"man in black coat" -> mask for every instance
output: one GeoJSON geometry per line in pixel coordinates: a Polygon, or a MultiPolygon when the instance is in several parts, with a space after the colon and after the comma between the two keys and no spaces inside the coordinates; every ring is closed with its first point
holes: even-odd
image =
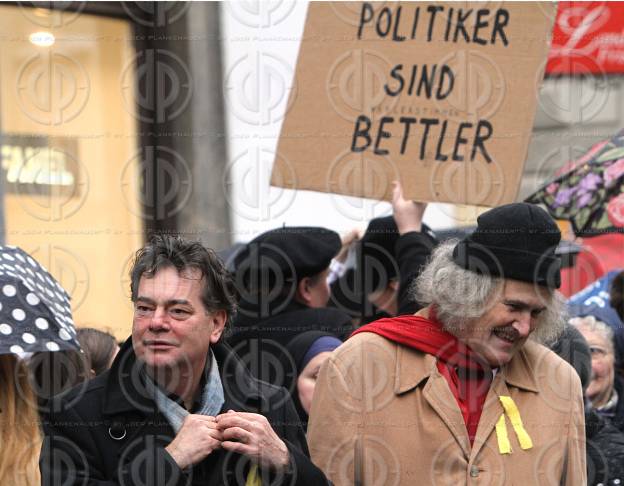
{"type": "Polygon", "coordinates": [[[310,462],[306,443],[293,405],[286,391],[252,378],[229,347],[219,342],[225,327],[236,306],[232,285],[227,272],[214,253],[199,244],[161,235],[137,253],[131,274],[132,300],[135,306],[132,335],[122,347],[110,371],[50,403],[44,422],[45,435],[40,462],[42,485],[146,485],[306,485],[328,484],[323,473],[310,462]]]}

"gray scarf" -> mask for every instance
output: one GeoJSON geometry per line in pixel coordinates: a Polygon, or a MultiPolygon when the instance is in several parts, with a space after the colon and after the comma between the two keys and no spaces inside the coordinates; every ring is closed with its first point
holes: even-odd
{"type": "MultiPolygon", "coordinates": [[[[214,416],[219,414],[224,403],[224,392],[217,363],[213,353],[210,350],[210,359],[207,364],[209,367],[209,375],[206,383],[201,393],[200,409],[196,412],[201,415],[214,416]]],[[[142,373],[145,379],[146,389],[149,395],[153,397],[158,408],[168,421],[176,433],[179,431],[185,418],[190,414],[186,409],[167,396],[154,382],[143,368],[142,373]]]]}

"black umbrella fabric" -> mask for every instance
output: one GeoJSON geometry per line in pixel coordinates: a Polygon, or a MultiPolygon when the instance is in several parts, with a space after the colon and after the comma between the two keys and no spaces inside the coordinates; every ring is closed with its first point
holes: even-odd
{"type": "Polygon", "coordinates": [[[20,248],[9,246],[0,246],[0,354],[15,354],[47,351],[80,350],[71,313],[70,298],[68,294],[46,269],[20,248]]]}

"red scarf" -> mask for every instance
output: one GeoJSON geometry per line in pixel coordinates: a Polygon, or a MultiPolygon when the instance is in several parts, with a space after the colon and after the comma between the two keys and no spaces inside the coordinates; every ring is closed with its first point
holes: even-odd
{"type": "Polygon", "coordinates": [[[491,372],[488,368],[484,367],[470,348],[462,343],[453,335],[443,330],[442,324],[437,320],[435,312],[431,307],[429,318],[410,315],[381,319],[360,328],[354,332],[351,336],[363,332],[373,332],[390,340],[413,348],[437,357],[437,368],[446,380],[460,408],[468,433],[471,444],[473,444],[482,410],[492,378],[491,372]]]}

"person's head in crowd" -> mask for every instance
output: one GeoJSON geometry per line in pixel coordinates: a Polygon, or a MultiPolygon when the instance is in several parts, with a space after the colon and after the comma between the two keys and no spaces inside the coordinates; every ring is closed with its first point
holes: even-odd
{"type": "MultiPolygon", "coordinates": [[[[215,253],[198,242],[188,241],[176,236],[159,235],[153,237],[150,242],[136,253],[131,272],[131,298],[134,305],[134,315],[132,333],[132,346],[138,360],[145,364],[149,373],[167,378],[174,369],[182,375],[177,384],[178,390],[168,390],[182,397],[192,396],[204,371],[210,347],[219,341],[227,324],[236,311],[236,296],[229,272],[215,253]]],[[[168,383],[161,383],[167,389],[168,383]]]]}
{"type": "Polygon", "coordinates": [[[335,349],[343,343],[332,334],[321,331],[309,331],[302,333],[291,340],[286,347],[290,358],[293,362],[285,364],[295,367],[296,377],[291,392],[292,398],[298,413],[305,427],[310,409],[317,377],[321,366],[335,349]]]}
{"type": "Polygon", "coordinates": [[[373,304],[376,308],[390,315],[396,315],[398,308],[398,293],[399,281],[398,277],[399,271],[395,253],[395,246],[399,236],[398,229],[393,216],[372,218],[361,241],[361,258],[362,270],[358,272],[363,281],[365,294],[369,302],[373,304]]]}
{"type": "Polygon", "coordinates": [[[116,338],[109,333],[93,328],[79,328],[77,331],[77,337],[83,351],[86,355],[89,361],[92,376],[97,376],[109,369],[113,361],[119,350],[116,338]]]}
{"type": "Polygon", "coordinates": [[[91,379],[91,364],[87,355],[81,350],[63,350],[54,352],[42,352],[34,353],[28,360],[28,366],[32,375],[34,390],[39,400],[40,405],[44,406],[47,401],[54,396],[66,393],[73,388],[91,379]]]}
{"type": "Polygon", "coordinates": [[[618,314],[621,321],[624,322],[624,270],[616,275],[611,283],[610,294],[610,304],[615,310],[618,314]]]}
{"type": "Polygon", "coordinates": [[[565,306],[563,298],[556,290],[560,285],[560,262],[554,251],[560,240],[560,231],[550,216],[539,207],[525,203],[514,203],[492,209],[479,216],[477,229],[461,241],[451,240],[434,249],[431,260],[416,280],[416,298],[421,304],[431,305],[444,328],[469,347],[491,366],[496,367],[509,362],[530,336],[541,342],[552,342],[559,336],[565,324],[565,306]]]}
{"type": "Polygon", "coordinates": [[[40,485],[40,478],[38,466],[39,453],[42,439],[39,427],[40,420],[37,410],[37,401],[31,387],[28,370],[24,363],[16,356],[11,354],[0,355],[0,445],[0,484],[5,485],[36,486],[40,485]]]}
{"type": "Polygon", "coordinates": [[[609,326],[592,315],[580,317],[575,317],[570,320],[570,324],[576,327],[586,340],[590,348],[591,355],[592,377],[586,393],[594,408],[599,409],[607,405],[613,396],[615,373],[615,357],[613,341],[613,331],[609,326]]]}
{"type": "Polygon", "coordinates": [[[330,290],[328,282],[329,268],[331,261],[341,249],[341,240],[336,232],[320,227],[284,227],[271,230],[260,235],[247,244],[235,257],[236,283],[241,299],[241,312],[251,311],[265,316],[278,313],[293,302],[306,307],[317,308],[326,306],[330,297],[330,290]]]}
{"type": "Polygon", "coordinates": [[[399,270],[395,256],[395,245],[399,237],[397,226],[392,215],[372,219],[362,237],[354,243],[353,260],[342,276],[335,280],[331,286],[331,299],[330,304],[365,322],[379,317],[380,311],[388,316],[396,314],[398,307],[399,270]]]}
{"type": "Polygon", "coordinates": [[[621,326],[621,322],[616,312],[608,305],[597,303],[591,304],[567,304],[568,315],[572,317],[581,317],[592,316],[597,320],[607,325],[612,330],[612,339],[614,351],[615,366],[616,370],[621,370],[624,366],[624,330],[621,326]]]}

